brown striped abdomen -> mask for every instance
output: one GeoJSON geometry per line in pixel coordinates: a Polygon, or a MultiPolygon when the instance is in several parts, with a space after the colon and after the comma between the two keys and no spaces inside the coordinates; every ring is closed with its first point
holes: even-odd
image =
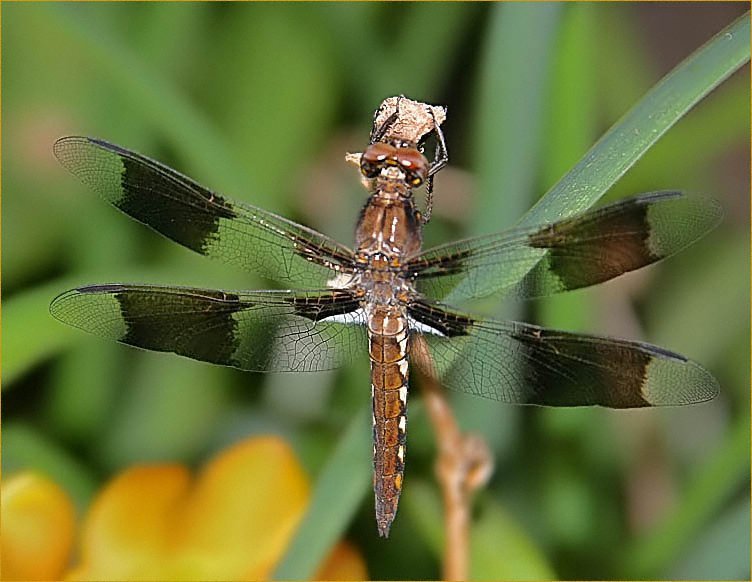
{"type": "Polygon", "coordinates": [[[379,534],[386,537],[396,513],[402,486],[404,466],[408,372],[407,356],[408,352],[408,333],[407,322],[404,312],[398,308],[388,307],[375,307],[369,324],[374,444],[374,485],[376,516],[379,534]]]}

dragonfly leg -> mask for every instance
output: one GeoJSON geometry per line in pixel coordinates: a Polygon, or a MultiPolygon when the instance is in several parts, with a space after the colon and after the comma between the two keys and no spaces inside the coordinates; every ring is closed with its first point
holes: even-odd
{"type": "Polygon", "coordinates": [[[449,159],[448,152],[444,136],[439,124],[437,123],[433,109],[428,108],[434,121],[434,132],[436,136],[436,145],[434,154],[434,158],[429,169],[428,176],[426,183],[426,207],[425,211],[421,216],[421,222],[424,226],[431,218],[433,203],[433,196],[434,178],[437,173],[447,165],[449,159]]]}

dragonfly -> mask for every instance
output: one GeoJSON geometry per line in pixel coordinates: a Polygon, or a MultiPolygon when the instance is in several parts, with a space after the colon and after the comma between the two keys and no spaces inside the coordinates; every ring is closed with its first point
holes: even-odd
{"type": "Polygon", "coordinates": [[[380,107],[366,151],[349,159],[358,165],[368,196],[356,224],[354,249],[317,231],[257,207],[235,201],[150,158],[108,142],[90,137],[63,137],[54,144],[54,153],[63,166],[117,209],[188,249],[294,287],[286,290],[220,290],[175,286],[117,283],[86,285],[64,292],[51,302],[50,313],[61,322],[124,344],[246,370],[272,372],[307,372],[329,370],[369,355],[373,415],[375,512],[378,534],[387,537],[396,514],[404,477],[409,369],[413,364],[449,389],[505,403],[560,407],[599,406],[617,409],[695,404],[710,400],[720,392],[716,379],[702,365],[677,353],[647,343],[549,329],[526,323],[472,316],[451,305],[495,293],[518,298],[535,298],[598,284],[673,255],[713,229],[721,219],[720,206],[712,200],[668,190],[643,194],[548,224],[521,227],[422,249],[422,231],[431,211],[420,212],[413,193],[425,186],[429,205],[433,178],[449,159],[440,127],[445,109],[402,98],[392,99],[390,108],[380,107]],[[424,154],[428,137],[436,139],[436,151],[431,162],[424,154]]]}

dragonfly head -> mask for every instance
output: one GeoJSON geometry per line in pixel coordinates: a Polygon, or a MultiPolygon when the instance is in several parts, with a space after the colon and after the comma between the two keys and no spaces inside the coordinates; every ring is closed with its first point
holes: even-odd
{"type": "Polygon", "coordinates": [[[391,180],[399,179],[404,181],[409,188],[420,187],[426,179],[430,165],[428,161],[419,150],[408,144],[395,145],[382,142],[377,142],[369,145],[360,160],[360,168],[362,175],[369,179],[374,179],[382,176],[391,180]]]}

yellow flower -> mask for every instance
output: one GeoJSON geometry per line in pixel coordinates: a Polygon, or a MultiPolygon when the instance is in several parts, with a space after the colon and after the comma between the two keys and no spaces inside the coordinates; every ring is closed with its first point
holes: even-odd
{"type": "MultiPolygon", "coordinates": [[[[135,466],[115,477],[97,496],[89,510],[82,527],[79,556],[65,578],[71,580],[189,580],[224,580],[263,579],[270,577],[303,516],[309,500],[309,481],[289,446],[276,436],[246,439],[224,451],[208,463],[196,478],[192,479],[186,468],[178,465],[135,466]]],[[[365,579],[367,574],[361,556],[349,546],[341,545],[335,548],[318,575],[328,579],[365,579]]],[[[3,523],[3,560],[5,564],[6,543],[5,494],[4,490],[3,523]]],[[[55,573],[46,572],[48,578],[60,577],[62,568],[55,573]]],[[[13,547],[24,546],[22,538],[13,547]]]]}
{"type": "Polygon", "coordinates": [[[32,473],[23,473],[3,482],[0,497],[0,511],[2,518],[2,529],[0,557],[2,567],[0,571],[4,580],[46,580],[59,578],[67,564],[74,539],[75,517],[73,505],[64,491],[50,480],[32,473]]]}

